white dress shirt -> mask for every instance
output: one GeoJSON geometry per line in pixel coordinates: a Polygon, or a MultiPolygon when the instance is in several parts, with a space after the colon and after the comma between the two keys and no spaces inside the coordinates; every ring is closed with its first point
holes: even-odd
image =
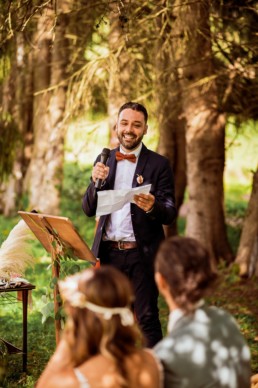
{"type": "MultiPolygon", "coordinates": [[[[106,225],[105,232],[106,232],[103,238],[104,240],[121,241],[135,241],[135,238],[131,218],[131,212],[130,203],[126,203],[123,208],[112,213],[109,218],[106,225]]],[[[132,152],[137,157],[136,163],[126,160],[117,161],[116,178],[115,176],[114,190],[121,189],[128,189],[132,188],[132,183],[139,155],[142,147],[142,143],[132,152]]],[[[125,154],[125,153],[120,146],[120,152],[125,154]]]]}

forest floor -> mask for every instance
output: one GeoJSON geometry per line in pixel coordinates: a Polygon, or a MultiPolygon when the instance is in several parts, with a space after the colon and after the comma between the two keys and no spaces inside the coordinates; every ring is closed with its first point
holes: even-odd
{"type": "Polygon", "coordinates": [[[252,368],[252,373],[254,374],[258,373],[258,285],[257,278],[241,278],[236,274],[234,268],[224,269],[221,276],[221,282],[220,284],[209,299],[212,304],[223,308],[232,314],[237,321],[241,331],[246,339],[251,351],[252,356],[251,360],[252,368]]]}

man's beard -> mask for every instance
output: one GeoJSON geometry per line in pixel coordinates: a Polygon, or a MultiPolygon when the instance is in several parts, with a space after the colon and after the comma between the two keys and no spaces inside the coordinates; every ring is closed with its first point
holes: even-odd
{"type": "Polygon", "coordinates": [[[117,135],[120,143],[123,147],[124,149],[128,150],[132,150],[138,147],[142,140],[144,135],[143,135],[140,137],[129,140],[131,141],[129,142],[125,140],[124,139],[122,134],[119,135],[117,135]]]}

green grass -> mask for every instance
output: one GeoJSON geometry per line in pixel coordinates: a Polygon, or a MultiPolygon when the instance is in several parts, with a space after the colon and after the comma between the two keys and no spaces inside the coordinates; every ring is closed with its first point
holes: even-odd
{"type": "Polygon", "coordinates": [[[228,124],[226,128],[226,165],[225,174],[226,182],[231,185],[234,184],[236,188],[239,185],[249,185],[252,179],[252,171],[256,170],[258,161],[257,157],[258,153],[258,130],[257,123],[251,120],[239,126],[236,125],[232,119],[228,124]]]}
{"type": "Polygon", "coordinates": [[[251,193],[251,184],[239,184],[233,183],[233,184],[225,186],[225,212],[227,227],[227,232],[229,241],[232,248],[233,253],[236,254],[238,246],[242,228],[243,223],[247,208],[248,201],[251,193]]]}
{"type": "MultiPolygon", "coordinates": [[[[41,372],[42,366],[48,361],[50,354],[54,351],[55,344],[54,323],[49,321],[43,326],[41,322],[42,317],[40,312],[41,306],[41,297],[45,290],[45,287],[49,280],[49,271],[46,270],[46,263],[37,259],[34,269],[29,269],[26,273],[26,277],[32,284],[36,285],[36,289],[32,291],[32,305],[29,309],[28,314],[28,372],[27,377],[22,371],[22,357],[20,354],[12,355],[8,355],[8,363],[6,387],[32,387],[41,372]]],[[[11,304],[1,304],[0,316],[1,318],[0,337],[8,341],[21,348],[22,346],[22,304],[14,299],[11,304]]]]}

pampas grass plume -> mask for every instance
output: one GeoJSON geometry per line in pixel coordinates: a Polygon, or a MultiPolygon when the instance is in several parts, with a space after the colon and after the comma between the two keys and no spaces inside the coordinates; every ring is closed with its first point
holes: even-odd
{"type": "Polygon", "coordinates": [[[36,238],[32,232],[27,225],[24,220],[20,220],[14,227],[10,232],[6,240],[2,244],[0,248],[0,277],[9,280],[12,274],[16,274],[23,275],[27,267],[34,264],[33,256],[31,250],[30,241],[36,238]]]}

